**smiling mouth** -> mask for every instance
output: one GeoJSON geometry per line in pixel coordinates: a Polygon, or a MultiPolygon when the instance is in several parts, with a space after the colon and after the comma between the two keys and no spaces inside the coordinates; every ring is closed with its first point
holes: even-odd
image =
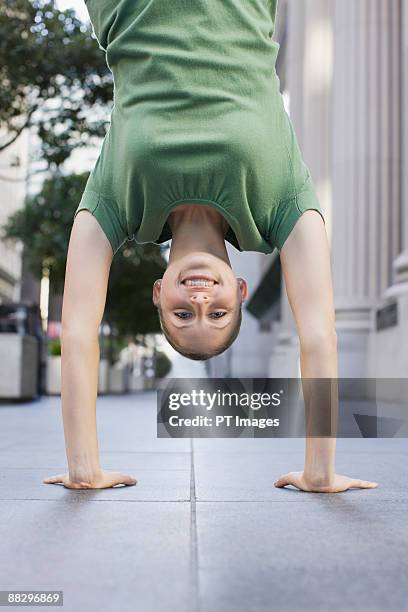
{"type": "Polygon", "coordinates": [[[187,287],[212,287],[218,284],[218,283],[215,279],[208,276],[202,275],[196,276],[196,275],[192,276],[194,275],[183,278],[181,281],[181,284],[187,287]]]}

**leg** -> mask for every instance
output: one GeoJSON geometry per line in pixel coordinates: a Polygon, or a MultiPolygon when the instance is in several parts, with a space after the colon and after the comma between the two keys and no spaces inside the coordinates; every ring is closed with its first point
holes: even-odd
{"type": "Polygon", "coordinates": [[[119,474],[109,474],[100,469],[96,422],[96,405],[99,363],[99,352],[98,331],[104,311],[109,274],[113,253],[109,242],[95,218],[87,211],[81,212],[74,219],[68,251],[63,299],[61,344],[62,352],[62,386],[61,393],[64,430],[69,473],[45,479],[46,484],[63,484],[69,488],[102,488],[116,484],[136,484],[133,478],[119,474]]]}
{"type": "MultiPolygon", "coordinates": [[[[296,324],[300,342],[301,379],[326,378],[337,379],[337,339],[335,327],[335,313],[331,272],[330,249],[323,221],[317,211],[308,210],[303,213],[285,242],[281,251],[281,262],[288,298],[296,324]]],[[[336,437],[306,437],[305,472],[288,474],[277,481],[276,486],[292,484],[304,490],[309,490],[333,492],[342,491],[353,487],[370,488],[377,484],[335,475],[335,457],[336,437]]],[[[305,405],[305,409],[313,415],[313,407],[305,405]]],[[[305,403],[308,394],[304,393],[305,403]]]]}

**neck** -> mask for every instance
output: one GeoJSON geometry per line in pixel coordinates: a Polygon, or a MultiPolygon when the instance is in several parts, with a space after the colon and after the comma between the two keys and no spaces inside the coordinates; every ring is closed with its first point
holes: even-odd
{"type": "Polygon", "coordinates": [[[169,263],[181,258],[191,253],[202,252],[208,253],[221,259],[230,265],[225,243],[225,236],[228,230],[228,224],[224,217],[217,211],[207,206],[201,205],[188,204],[186,205],[181,205],[171,212],[167,220],[172,232],[172,241],[170,249],[169,263]]]}

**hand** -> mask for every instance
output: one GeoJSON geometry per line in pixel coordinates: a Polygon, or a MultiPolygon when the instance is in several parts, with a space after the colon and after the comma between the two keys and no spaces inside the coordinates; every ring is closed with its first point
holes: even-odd
{"type": "Polygon", "coordinates": [[[378,487],[378,483],[356,479],[345,476],[335,474],[332,480],[329,484],[319,483],[310,478],[306,478],[303,471],[299,472],[291,472],[282,476],[274,483],[275,487],[281,488],[291,484],[300,490],[307,492],[313,492],[336,493],[345,491],[352,488],[369,489],[378,487]]]}
{"type": "Polygon", "coordinates": [[[75,479],[71,478],[69,474],[63,474],[50,477],[44,479],[43,482],[47,484],[61,484],[65,487],[71,489],[101,489],[113,487],[117,485],[124,485],[129,486],[136,485],[137,480],[128,475],[123,474],[116,472],[110,472],[101,470],[99,474],[91,478],[81,479],[76,477],[75,479]]]}

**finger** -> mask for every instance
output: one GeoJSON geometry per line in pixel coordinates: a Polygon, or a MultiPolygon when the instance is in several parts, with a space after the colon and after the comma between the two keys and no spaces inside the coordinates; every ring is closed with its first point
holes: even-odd
{"type": "Polygon", "coordinates": [[[282,476],[274,482],[275,487],[280,488],[285,487],[283,486],[289,485],[293,483],[293,481],[291,473],[289,473],[282,476]]]}
{"type": "Polygon", "coordinates": [[[119,483],[128,486],[132,486],[137,484],[137,480],[129,475],[121,474],[119,474],[119,483]]]}
{"type": "Polygon", "coordinates": [[[64,483],[64,479],[65,475],[63,474],[59,475],[58,475],[50,477],[43,479],[43,483],[50,484],[64,483]]]}
{"type": "Polygon", "coordinates": [[[129,475],[120,473],[114,473],[109,474],[108,479],[105,484],[106,487],[110,487],[122,484],[128,486],[132,486],[136,484],[137,480],[133,478],[129,475]]]}
{"type": "Polygon", "coordinates": [[[353,479],[350,484],[348,488],[358,488],[367,489],[376,488],[378,487],[378,483],[370,481],[365,481],[357,479],[353,479]]]}

